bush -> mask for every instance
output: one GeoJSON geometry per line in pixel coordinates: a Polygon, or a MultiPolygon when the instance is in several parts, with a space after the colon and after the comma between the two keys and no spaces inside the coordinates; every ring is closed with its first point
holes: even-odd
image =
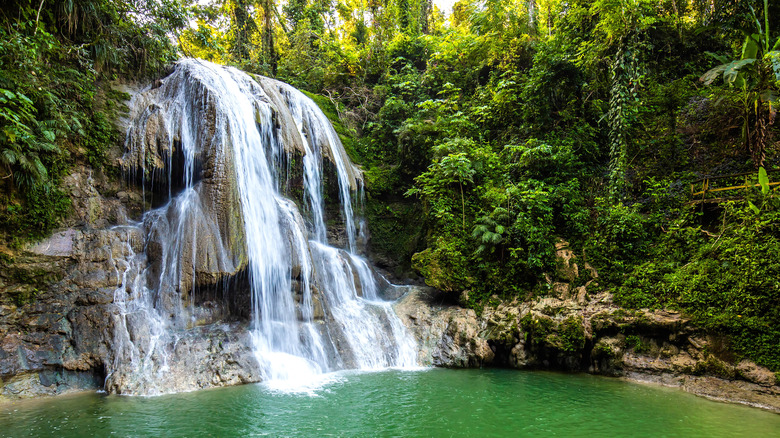
{"type": "Polygon", "coordinates": [[[626,280],[616,291],[615,302],[626,307],[665,307],[678,308],[691,316],[694,322],[713,332],[728,335],[736,352],[776,371],[780,369],[780,252],[780,198],[753,196],[753,201],[732,201],[724,204],[723,218],[720,233],[704,241],[699,227],[682,226],[670,231],[655,253],[655,261],[639,265],[628,275],[626,280]],[[681,263],[679,251],[664,251],[664,241],[685,241],[688,249],[685,263],[681,263]]]}
{"type": "Polygon", "coordinates": [[[630,271],[633,266],[642,260],[648,255],[655,224],[648,222],[645,217],[639,211],[639,205],[629,206],[621,204],[610,205],[603,199],[598,199],[596,209],[597,217],[594,236],[586,242],[584,253],[587,260],[603,273],[603,277],[609,281],[618,282],[623,274],[630,271]]]}

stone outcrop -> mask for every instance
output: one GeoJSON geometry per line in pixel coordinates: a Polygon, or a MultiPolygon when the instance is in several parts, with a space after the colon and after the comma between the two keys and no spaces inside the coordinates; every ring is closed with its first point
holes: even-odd
{"type": "MultiPolygon", "coordinates": [[[[6,255],[1,263],[0,278],[0,400],[62,394],[70,391],[103,389],[106,379],[106,372],[115,357],[115,324],[120,312],[114,299],[115,292],[124,281],[123,274],[133,258],[142,253],[144,241],[140,228],[130,226],[120,226],[105,230],[64,230],[22,252],[6,255]]],[[[246,324],[222,323],[181,330],[165,378],[167,392],[260,381],[259,368],[246,324]]],[[[140,382],[114,381],[115,387],[127,391],[140,382]]],[[[142,326],[133,331],[136,338],[148,334],[148,328],[142,326]]]]}
{"type": "MultiPolygon", "coordinates": [[[[244,238],[233,149],[224,145],[229,139],[229,133],[221,132],[218,125],[218,98],[194,69],[186,72],[178,71],[157,83],[155,87],[133,96],[130,107],[127,150],[120,160],[120,166],[139,185],[150,193],[152,207],[166,201],[189,184],[193,190],[192,199],[196,200],[199,212],[188,211],[187,217],[168,217],[167,222],[194,231],[184,234],[198,237],[199,245],[183,241],[174,260],[170,257],[165,263],[176,263],[182,272],[195,272],[194,277],[205,283],[217,284],[224,276],[232,276],[245,268],[248,259],[243,242],[244,238]],[[183,135],[194,137],[188,140],[194,147],[185,153],[181,145],[183,135]],[[181,118],[184,113],[188,116],[182,123],[174,122],[171,118],[181,118]],[[187,101],[179,100],[184,87],[187,91],[187,101]]],[[[193,276],[181,276],[179,290],[191,290],[193,276]]],[[[160,230],[156,235],[165,235],[169,230],[160,230]]],[[[173,209],[170,214],[176,215],[180,210],[173,209]]]]}
{"type": "Polygon", "coordinates": [[[736,361],[723,339],[710,335],[695,326],[681,314],[662,310],[626,310],[614,305],[608,292],[593,292],[598,274],[586,265],[581,267],[565,243],[558,244],[559,272],[548,280],[549,294],[524,302],[512,301],[486,307],[480,315],[453,305],[442,305],[441,294],[430,288],[414,288],[396,304],[396,312],[421,344],[420,360],[423,364],[450,367],[498,366],[525,369],[549,369],[586,372],[679,387],[689,392],[715,399],[748,404],[780,412],[780,386],[774,373],[747,360],[736,361]],[[571,284],[585,284],[575,288],[571,284]]]}
{"type": "MultiPolygon", "coordinates": [[[[213,287],[245,270],[248,262],[241,207],[237,184],[235,153],[231,145],[233,132],[225,117],[225,102],[211,79],[200,69],[198,60],[182,60],[187,67],[175,69],[171,75],[156,82],[154,87],[144,90],[133,96],[124,131],[128,132],[127,152],[119,159],[120,167],[150,194],[151,206],[158,206],[186,187],[192,187],[192,199],[199,211],[187,210],[186,217],[168,217],[167,222],[183,228],[182,235],[197,236],[198,244],[182,241],[173,261],[170,256],[165,263],[175,263],[181,272],[193,272],[195,275],[181,275],[178,289],[186,291],[196,287],[213,287]],[[182,147],[183,135],[189,145],[187,151],[182,147]]],[[[325,185],[330,190],[336,188],[335,200],[339,197],[334,162],[341,159],[349,188],[355,192],[362,184],[362,173],[350,162],[342,144],[320,131],[333,130],[330,126],[322,126],[304,116],[300,128],[304,138],[291,111],[302,111],[291,95],[292,87],[276,80],[255,75],[254,81],[242,82],[243,91],[270,105],[269,115],[255,107],[255,118],[259,126],[272,120],[275,131],[271,140],[282,146],[284,152],[268,159],[275,164],[277,172],[292,172],[288,176],[298,187],[285,187],[292,197],[303,193],[300,165],[290,165],[307,153],[307,149],[320,151],[324,160],[325,185]]],[[[346,246],[337,233],[331,241],[346,246]]],[[[176,216],[179,210],[172,209],[169,214],[176,216]]],[[[272,155],[277,154],[268,147],[266,153],[272,155]]],[[[337,209],[332,217],[340,217],[337,209]]]]}
{"type": "MultiPolygon", "coordinates": [[[[302,155],[306,153],[306,148],[301,142],[301,137],[296,128],[297,124],[291,112],[294,105],[291,98],[292,86],[276,80],[260,76],[252,77],[259,83],[266,98],[273,104],[275,109],[274,116],[276,123],[280,128],[281,143],[287,148],[287,153],[298,153],[302,155]]],[[[342,144],[330,139],[328,133],[314,133],[318,129],[328,129],[333,136],[338,136],[330,126],[316,126],[313,120],[306,120],[302,127],[303,133],[311,148],[320,150],[327,163],[334,163],[339,159],[345,164],[344,169],[350,190],[357,191],[363,183],[363,177],[361,173],[351,162],[342,144]]]]}
{"type": "Polygon", "coordinates": [[[117,364],[119,378],[108,378],[105,389],[109,393],[130,394],[137,394],[141,393],[151,395],[257,382],[262,379],[259,364],[254,354],[250,332],[246,323],[226,323],[203,326],[184,331],[173,347],[173,350],[164,370],[156,374],[142,375],[136,381],[131,378],[139,376],[130,370],[121,373],[123,367],[135,367],[137,363],[117,364]]]}
{"type": "Polygon", "coordinates": [[[117,273],[123,266],[129,251],[138,250],[143,242],[139,234],[131,228],[115,230],[66,230],[31,248],[31,252],[13,254],[4,260],[0,284],[0,399],[59,393],[70,390],[100,387],[104,376],[104,360],[110,352],[110,309],[114,291],[121,280],[117,273]]]}
{"type": "Polygon", "coordinates": [[[478,367],[493,363],[495,356],[486,339],[480,335],[481,329],[475,310],[461,308],[453,306],[435,305],[438,294],[434,289],[423,287],[408,287],[409,292],[396,303],[395,311],[417,340],[420,349],[419,360],[423,365],[449,367],[478,367]]]}

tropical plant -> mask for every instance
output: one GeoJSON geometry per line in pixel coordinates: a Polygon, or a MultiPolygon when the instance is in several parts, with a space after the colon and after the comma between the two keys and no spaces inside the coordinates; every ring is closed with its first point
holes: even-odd
{"type": "Polygon", "coordinates": [[[763,166],[766,158],[766,150],[768,143],[768,130],[775,120],[778,97],[778,82],[780,82],[780,39],[772,46],[770,42],[769,11],[768,0],[764,0],[764,24],[759,20],[751,5],[750,9],[755,27],[750,31],[746,31],[740,58],[736,60],[729,60],[727,57],[709,53],[713,57],[722,63],[701,76],[701,81],[708,85],[712,84],[717,78],[722,76],[724,83],[737,90],[737,103],[740,111],[742,138],[745,147],[750,153],[755,167],[763,166]]]}
{"type": "Polygon", "coordinates": [[[476,221],[477,223],[472,233],[472,237],[476,239],[479,244],[475,254],[480,255],[487,252],[492,254],[499,248],[500,257],[503,261],[504,255],[504,245],[507,235],[507,227],[512,221],[512,216],[506,208],[498,207],[489,215],[483,216],[476,221]]]}
{"type": "Polygon", "coordinates": [[[49,153],[55,154],[61,152],[55,143],[55,135],[53,130],[47,128],[52,122],[36,120],[36,111],[31,100],[23,94],[0,88],[0,161],[5,167],[6,175],[2,178],[11,178],[20,186],[30,187],[37,183],[41,183],[47,181],[47,170],[40,158],[40,154],[49,153]]]}

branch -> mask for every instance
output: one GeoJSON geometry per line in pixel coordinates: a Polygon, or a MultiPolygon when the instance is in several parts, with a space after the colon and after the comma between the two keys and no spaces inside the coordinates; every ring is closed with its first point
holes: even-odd
{"type": "Polygon", "coordinates": [[[339,120],[342,120],[342,114],[339,108],[338,102],[332,97],[331,93],[332,92],[328,89],[323,90],[327,93],[327,96],[334,107],[338,116],[339,120]]]}
{"type": "Polygon", "coordinates": [[[720,234],[716,235],[711,233],[705,230],[701,229],[700,230],[701,232],[708,236],[712,238],[720,238],[722,234],[720,234]]]}
{"type": "Polygon", "coordinates": [[[45,1],[46,0],[41,0],[41,2],[38,9],[35,22],[35,26],[34,35],[38,34],[37,33],[39,20],[42,8],[45,1]]]}

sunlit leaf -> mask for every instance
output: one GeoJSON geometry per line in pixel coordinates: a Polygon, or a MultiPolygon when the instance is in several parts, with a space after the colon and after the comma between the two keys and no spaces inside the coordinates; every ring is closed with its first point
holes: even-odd
{"type": "Polygon", "coordinates": [[[758,34],[753,34],[748,36],[747,36],[743,44],[742,55],[742,60],[751,59],[755,59],[757,56],[759,48],[759,42],[762,36],[758,34]]]}
{"type": "Polygon", "coordinates": [[[759,168],[758,178],[762,189],[762,192],[765,196],[769,191],[770,187],[769,186],[769,181],[767,173],[763,166],[759,168]]]}
{"type": "Polygon", "coordinates": [[[700,81],[702,81],[705,85],[709,85],[713,83],[717,78],[721,76],[726,69],[729,64],[722,64],[711,69],[705,73],[700,77],[700,81]]]}

